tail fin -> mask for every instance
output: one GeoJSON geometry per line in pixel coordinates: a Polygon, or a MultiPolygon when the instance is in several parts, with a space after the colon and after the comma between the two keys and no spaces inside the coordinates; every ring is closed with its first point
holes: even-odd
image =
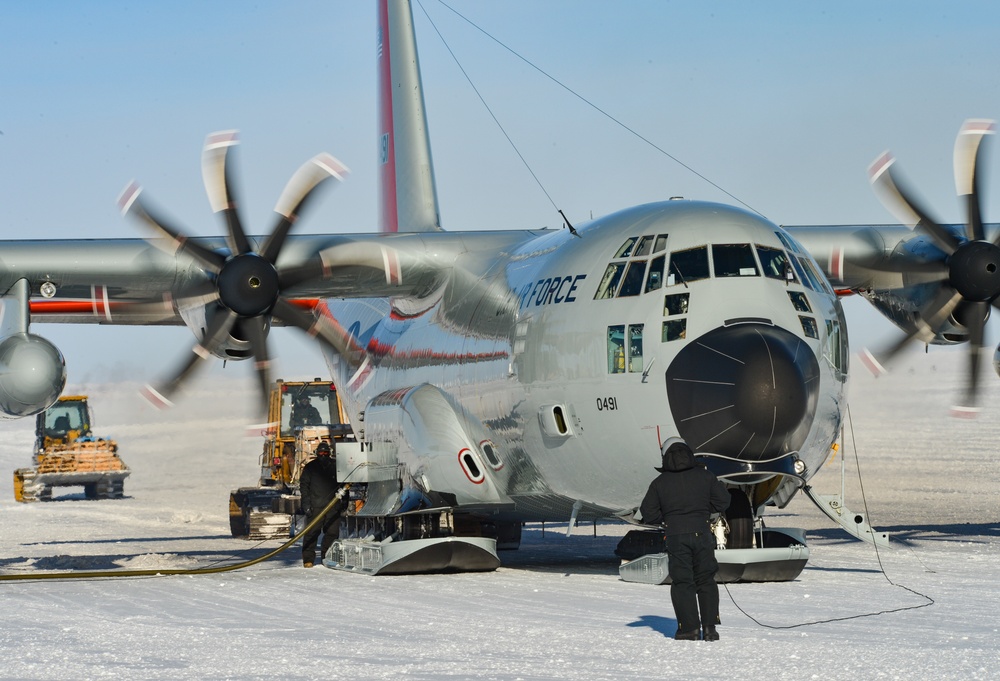
{"type": "Polygon", "coordinates": [[[415,231],[441,231],[439,214],[410,1],[406,0],[379,0],[377,51],[379,87],[379,180],[380,232],[415,231]]]}

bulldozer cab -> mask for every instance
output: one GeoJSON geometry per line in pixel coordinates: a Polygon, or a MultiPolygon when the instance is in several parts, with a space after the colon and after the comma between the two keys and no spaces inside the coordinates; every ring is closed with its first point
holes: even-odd
{"type": "Polygon", "coordinates": [[[331,432],[335,432],[338,426],[343,425],[336,391],[332,383],[304,383],[296,384],[282,383],[280,387],[280,438],[294,438],[296,430],[310,426],[325,425],[331,426],[331,432]]]}
{"type": "Polygon", "coordinates": [[[53,444],[68,444],[91,433],[90,415],[87,401],[85,397],[75,396],[61,398],[51,407],[37,416],[36,423],[36,449],[42,449],[53,444]]]}
{"type": "Polygon", "coordinates": [[[304,458],[296,450],[296,439],[302,431],[324,426],[330,439],[340,440],[353,433],[344,416],[333,382],[317,380],[311,381],[276,381],[270,394],[269,407],[269,422],[277,424],[276,433],[273,429],[266,437],[262,457],[262,485],[280,485],[291,486],[297,484],[298,470],[304,458]]]}

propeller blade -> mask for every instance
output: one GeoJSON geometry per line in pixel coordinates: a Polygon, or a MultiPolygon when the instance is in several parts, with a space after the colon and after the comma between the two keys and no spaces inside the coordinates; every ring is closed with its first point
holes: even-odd
{"type": "Polygon", "coordinates": [[[205,280],[201,280],[182,289],[172,296],[172,302],[179,309],[185,309],[200,306],[205,306],[220,299],[216,281],[205,280]]]}
{"type": "Polygon", "coordinates": [[[954,173],[957,194],[965,199],[967,206],[967,235],[972,240],[981,240],[985,238],[981,214],[981,206],[979,196],[980,179],[979,168],[981,144],[984,136],[995,134],[995,122],[987,119],[970,119],[964,123],[956,139],[954,151],[954,173]]]}
{"type": "Polygon", "coordinates": [[[213,273],[219,273],[225,261],[225,257],[190,240],[179,231],[171,226],[161,218],[152,214],[140,199],[141,187],[133,181],[123,191],[118,199],[118,204],[123,216],[131,214],[151,227],[166,239],[150,240],[151,244],[172,255],[178,252],[186,254],[213,273]]]}
{"type": "Polygon", "coordinates": [[[192,354],[181,366],[172,378],[157,388],[150,385],[145,386],[141,394],[156,407],[162,409],[172,406],[171,397],[189,378],[200,365],[202,361],[213,356],[206,348],[218,343],[225,334],[229,333],[237,319],[236,313],[221,307],[206,330],[204,338],[201,343],[196,343],[192,349],[192,354]]]}
{"type": "Polygon", "coordinates": [[[185,309],[207,305],[219,299],[219,295],[215,282],[202,280],[195,283],[176,293],[166,292],[159,296],[140,300],[128,301],[116,301],[116,312],[131,315],[147,315],[153,317],[169,318],[174,316],[176,310],[185,309]]]}
{"type": "Polygon", "coordinates": [[[202,162],[202,170],[203,180],[212,210],[216,213],[223,212],[227,225],[227,243],[233,255],[241,255],[250,252],[250,245],[240,221],[236,199],[234,195],[229,166],[227,162],[230,149],[239,143],[238,131],[230,130],[213,133],[207,136],[203,149],[202,162]]]}
{"type": "Polygon", "coordinates": [[[262,314],[254,317],[240,320],[240,327],[245,337],[249,342],[255,358],[254,366],[258,379],[260,391],[259,410],[266,416],[268,405],[268,399],[271,381],[270,376],[270,361],[267,340],[266,319],[262,314]]]}
{"type": "Polygon", "coordinates": [[[884,206],[903,223],[913,228],[919,227],[934,239],[947,255],[951,255],[959,246],[958,240],[942,226],[931,218],[908,190],[904,190],[897,178],[893,176],[892,167],[895,161],[894,157],[887,151],[869,166],[870,181],[884,206]]]}
{"type": "Polygon", "coordinates": [[[984,340],[984,332],[990,309],[990,302],[976,302],[971,305],[967,313],[965,322],[969,332],[968,370],[966,380],[966,387],[959,404],[952,407],[951,414],[956,417],[963,418],[975,418],[979,411],[977,404],[978,392],[979,368],[984,340]]]}
{"type": "Polygon", "coordinates": [[[933,261],[919,261],[896,257],[885,261],[863,264],[851,263],[856,267],[882,272],[893,273],[925,274],[938,275],[941,280],[947,279],[949,272],[949,266],[944,262],[939,260],[933,261]]]}
{"type": "Polygon", "coordinates": [[[352,365],[357,367],[363,361],[365,354],[364,348],[357,344],[352,337],[331,319],[321,314],[311,313],[296,306],[286,298],[280,296],[273,309],[272,314],[286,324],[297,327],[302,330],[308,335],[316,338],[336,352],[352,365]]]}
{"type": "Polygon", "coordinates": [[[279,284],[282,290],[286,290],[306,281],[328,277],[331,271],[325,264],[321,256],[316,256],[301,265],[292,266],[283,268],[278,272],[279,280],[279,284]]]}
{"type": "Polygon", "coordinates": [[[962,295],[950,287],[942,287],[932,301],[922,309],[916,323],[916,328],[891,346],[877,354],[866,348],[860,353],[860,360],[875,376],[887,373],[887,366],[911,341],[918,339],[928,342],[934,337],[941,326],[962,299],[962,295]]]}
{"type": "Polygon", "coordinates": [[[323,153],[318,155],[300,167],[288,182],[277,202],[275,210],[280,216],[278,223],[261,248],[260,255],[274,264],[288,234],[307,202],[321,184],[332,178],[342,182],[349,173],[347,167],[330,154],[323,153]]]}

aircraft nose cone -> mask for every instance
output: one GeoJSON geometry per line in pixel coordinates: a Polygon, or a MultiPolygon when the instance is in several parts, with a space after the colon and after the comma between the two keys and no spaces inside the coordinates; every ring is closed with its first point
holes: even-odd
{"type": "Polygon", "coordinates": [[[819,369],[814,353],[800,338],[779,327],[749,323],[716,329],[690,343],[679,353],[666,372],[667,389],[672,415],[681,435],[694,449],[749,461],[768,459],[799,449],[807,436],[814,416],[818,397],[819,369]]]}

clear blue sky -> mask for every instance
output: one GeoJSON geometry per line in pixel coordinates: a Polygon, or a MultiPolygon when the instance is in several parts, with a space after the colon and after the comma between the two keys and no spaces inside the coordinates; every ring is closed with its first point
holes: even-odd
{"type": "MultiPolygon", "coordinates": [[[[591,0],[491,3],[454,0],[448,3],[512,48],[769,218],[784,225],[893,222],[872,194],[865,173],[868,163],[887,147],[896,153],[903,171],[943,221],[963,219],[954,191],[951,162],[954,135],[967,117],[1000,117],[1000,8],[995,3],[603,2],[591,0]]],[[[237,2],[41,2],[0,4],[0,238],[125,237],[140,233],[117,213],[114,199],[132,177],[144,185],[148,195],[195,235],[219,234],[200,181],[200,147],[207,132],[230,128],[241,129],[240,167],[245,221],[256,234],[271,230],[274,200],[297,165],[319,151],[330,151],[353,169],[352,178],[314,207],[300,225],[302,232],[370,231],[376,223],[374,37],[375,3],[349,1],[237,2]]],[[[585,106],[475,30],[436,0],[421,1],[557,204],[575,221],[675,195],[728,202],[729,198],[585,106]]],[[[558,217],[472,92],[418,4],[415,9],[442,217],[446,229],[558,226],[558,217]]],[[[37,325],[66,355],[72,383],[105,377],[155,379],[190,348],[190,335],[183,329],[118,329],[37,325]]],[[[283,375],[324,374],[317,353],[284,329],[274,333],[283,375]]],[[[854,338],[892,333],[892,328],[852,302],[847,313],[854,338]]],[[[1000,220],[1000,191],[987,191],[986,220],[1000,220]]]]}

